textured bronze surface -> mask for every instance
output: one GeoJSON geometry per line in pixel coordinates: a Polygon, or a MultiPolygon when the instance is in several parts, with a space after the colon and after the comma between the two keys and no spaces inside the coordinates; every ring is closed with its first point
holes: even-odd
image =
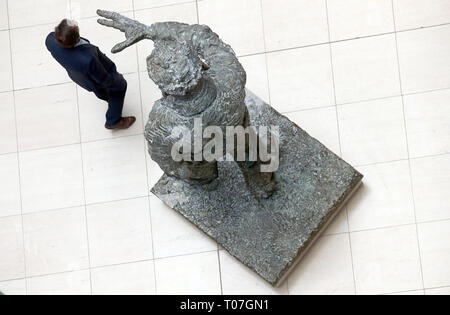
{"type": "Polygon", "coordinates": [[[219,162],[219,177],[214,184],[214,189],[210,190],[164,175],[152,190],[162,201],[182,215],[225,248],[228,252],[250,268],[274,286],[281,284],[291,269],[354,191],[361,181],[362,175],[353,168],[300,128],[266,104],[247,90],[246,103],[250,113],[251,125],[280,125],[280,166],[276,174],[277,187],[273,195],[267,199],[256,199],[246,188],[243,175],[235,162],[219,162]]]}

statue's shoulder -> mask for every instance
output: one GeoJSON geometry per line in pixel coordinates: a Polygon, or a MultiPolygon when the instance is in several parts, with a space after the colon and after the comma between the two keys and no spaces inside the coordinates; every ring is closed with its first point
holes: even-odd
{"type": "Polygon", "coordinates": [[[155,102],[150,113],[150,119],[151,123],[155,126],[159,126],[171,122],[179,121],[180,117],[171,107],[172,107],[170,102],[167,98],[163,97],[155,102]]]}
{"type": "Polygon", "coordinates": [[[203,24],[194,24],[190,26],[196,31],[199,32],[212,32],[211,28],[207,25],[203,24]]]}
{"type": "Polygon", "coordinates": [[[154,103],[150,113],[151,116],[160,115],[163,111],[164,113],[164,109],[166,106],[166,102],[165,98],[163,98],[156,100],[154,103]]]}

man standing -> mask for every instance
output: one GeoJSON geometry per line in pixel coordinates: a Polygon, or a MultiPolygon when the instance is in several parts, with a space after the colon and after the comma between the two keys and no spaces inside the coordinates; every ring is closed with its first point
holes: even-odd
{"type": "Polygon", "coordinates": [[[66,69],[70,78],[77,84],[88,91],[93,92],[100,99],[108,102],[108,109],[106,115],[105,129],[127,129],[136,122],[136,117],[122,117],[122,111],[127,88],[127,83],[123,76],[117,72],[116,65],[104,54],[95,46],[85,39],[80,37],[79,32],[79,27],[75,21],[65,19],[46,37],[46,46],[58,63],[66,69]]]}

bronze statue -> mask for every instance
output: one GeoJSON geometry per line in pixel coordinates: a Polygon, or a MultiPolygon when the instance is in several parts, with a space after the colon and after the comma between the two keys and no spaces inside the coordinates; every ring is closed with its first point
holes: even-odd
{"type": "MultiPolygon", "coordinates": [[[[206,25],[191,25],[174,22],[155,23],[149,26],[113,12],[99,10],[98,14],[106,19],[97,20],[100,24],[117,29],[125,33],[126,40],[113,48],[111,52],[116,53],[144,39],[153,40],[155,49],[147,59],[147,65],[149,76],[162,91],[163,97],[155,103],[149,117],[145,133],[149,146],[149,153],[166,174],[196,184],[209,184],[218,177],[217,161],[209,161],[197,159],[174,161],[171,154],[173,147],[179,139],[172,135],[173,128],[181,125],[194,133],[194,119],[202,119],[202,130],[210,126],[220,126],[226,135],[225,127],[238,126],[248,127],[250,121],[245,99],[246,73],[231,47],[225,43],[206,25]]],[[[247,185],[258,198],[268,198],[276,187],[273,173],[261,171],[261,161],[250,161],[247,157],[244,161],[237,161],[246,179],[247,185]]],[[[209,142],[205,138],[202,148],[209,142]]],[[[234,156],[239,148],[234,148],[234,156]]],[[[248,155],[248,142],[245,149],[248,155]]],[[[223,156],[228,152],[224,151],[223,156]]]]}

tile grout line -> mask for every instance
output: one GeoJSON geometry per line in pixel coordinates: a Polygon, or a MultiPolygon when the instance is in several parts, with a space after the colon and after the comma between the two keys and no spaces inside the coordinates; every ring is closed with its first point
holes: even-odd
{"type": "MultiPolygon", "coordinates": [[[[356,233],[373,231],[408,226],[419,224],[417,225],[442,222],[446,222],[450,221],[450,217],[448,218],[427,220],[418,222],[390,225],[376,227],[364,229],[357,229],[349,231],[352,233],[356,233]]],[[[42,210],[23,214],[23,216],[29,216],[46,213],[53,212],[61,211],[70,209],[83,207],[85,205],[76,205],[74,206],[59,208],[42,210]]],[[[115,200],[86,204],[86,206],[102,205],[124,201],[127,201],[155,197],[147,195],[145,196],[141,196],[115,200]]],[[[344,234],[348,234],[350,232],[338,232],[323,234],[323,236],[340,235],[344,234]]],[[[17,217],[21,214],[17,214],[15,215],[11,215],[0,217],[0,220],[8,218],[17,217]]]]}
{"type": "MultiPolygon", "coordinates": [[[[337,100],[335,78],[334,69],[333,54],[331,40],[331,33],[330,28],[329,17],[328,0],[324,0],[325,4],[326,14],[327,19],[328,41],[330,42],[329,47],[329,51],[331,67],[331,72],[333,87],[334,104],[336,117],[337,128],[339,148],[340,157],[343,158],[342,149],[342,145],[340,129],[339,117],[339,113],[337,104],[337,100]]],[[[354,284],[353,290],[355,295],[357,295],[357,290],[355,269],[354,262],[353,252],[349,218],[347,203],[341,211],[345,211],[348,233],[347,235],[349,244],[350,256],[352,268],[353,286],[354,284]]]]}
{"type": "MultiPolygon", "coordinates": [[[[64,210],[83,207],[85,205],[89,207],[90,206],[102,205],[124,201],[128,201],[133,200],[146,198],[150,195],[142,195],[140,196],[136,196],[127,198],[119,199],[104,201],[89,203],[83,204],[79,204],[71,206],[59,208],[45,209],[31,212],[27,213],[24,213],[23,216],[27,216],[39,214],[64,210]]],[[[10,215],[6,216],[0,217],[0,219],[18,216],[19,215],[10,215]]]]}
{"type": "Polygon", "coordinates": [[[222,276],[222,272],[220,256],[219,245],[217,245],[217,251],[218,265],[219,275],[219,279],[220,285],[221,295],[224,295],[223,287],[222,276]]]}
{"type": "MultiPolygon", "coordinates": [[[[80,153],[81,164],[82,178],[83,189],[84,209],[85,220],[86,230],[86,236],[88,256],[89,276],[89,280],[90,294],[92,295],[93,290],[92,289],[92,285],[91,262],[90,244],[89,235],[89,231],[88,220],[86,195],[85,178],[84,169],[83,150],[82,137],[81,126],[80,105],[78,93],[78,87],[75,83],[76,100],[77,104],[78,116],[78,120],[80,153]]],[[[72,19],[72,0],[69,0],[69,8],[70,16],[72,19]]]]}
{"type": "Polygon", "coordinates": [[[198,24],[200,24],[199,9],[198,0],[195,0],[196,9],[197,23],[198,24]]]}
{"type": "MultiPolygon", "coordinates": [[[[188,4],[192,4],[196,2],[196,0],[189,0],[191,1],[186,1],[178,3],[175,3],[144,8],[132,10],[125,10],[119,11],[117,12],[123,14],[125,13],[138,12],[157,9],[170,7],[188,4]]],[[[46,26],[55,25],[53,24],[60,22],[58,21],[51,21],[53,22],[37,23],[35,24],[16,27],[0,30],[0,31],[17,30],[25,29],[35,27],[46,26]]],[[[80,17],[80,20],[85,20],[97,18],[97,15],[90,15],[86,16],[80,17]]],[[[72,0],[67,0],[70,1],[72,0]]]]}
{"type": "Polygon", "coordinates": [[[16,156],[17,160],[18,176],[19,187],[20,209],[21,224],[22,236],[22,251],[24,262],[25,293],[25,295],[28,295],[27,269],[26,262],[25,237],[23,210],[22,184],[20,166],[19,145],[18,126],[16,105],[15,84],[14,76],[13,55],[11,37],[10,23],[9,8],[9,0],[6,0],[6,4],[8,24],[9,46],[10,54],[11,72],[11,76],[13,91],[12,90],[13,98],[13,104],[15,124],[16,144],[17,152],[16,156]]]}
{"type": "MultiPolygon", "coordinates": [[[[268,95],[268,101],[271,106],[272,103],[271,96],[271,92],[269,75],[269,71],[268,58],[267,49],[266,30],[264,18],[264,6],[262,0],[259,1],[260,6],[260,10],[262,27],[263,34],[264,54],[264,58],[266,74],[267,89],[268,95]]],[[[285,282],[286,284],[287,291],[287,295],[290,295],[289,282],[290,277],[288,276],[285,282]]]]}
{"type": "Polygon", "coordinates": [[[418,288],[420,289],[414,289],[403,291],[388,292],[376,294],[379,295],[391,295],[396,294],[407,293],[419,291],[423,291],[425,294],[425,289],[424,289],[418,288]]]}
{"type": "Polygon", "coordinates": [[[264,50],[265,66],[267,83],[268,95],[268,100],[269,104],[272,104],[271,95],[270,83],[269,74],[269,69],[268,60],[267,49],[266,30],[264,18],[264,8],[262,0],[260,0],[260,5],[261,17],[263,34],[264,50]]]}
{"type": "MultiPolygon", "coordinates": [[[[157,294],[157,281],[156,272],[155,255],[154,251],[155,249],[153,235],[153,229],[152,216],[152,212],[150,200],[151,197],[149,196],[148,195],[147,200],[149,207],[149,214],[150,228],[150,232],[152,248],[153,266],[154,283],[155,291],[156,296],[157,294]]],[[[147,176],[147,182],[148,180],[148,175],[147,176]]],[[[146,164],[147,166],[147,162],[146,160],[146,164]]],[[[148,170],[147,173],[148,174],[148,170]]]]}
{"type": "MultiPolygon", "coordinates": [[[[405,139],[408,157],[408,166],[409,170],[410,184],[414,214],[414,218],[416,233],[417,244],[417,248],[419,256],[420,268],[422,287],[423,288],[425,287],[422,258],[418,228],[417,220],[416,205],[415,201],[414,188],[412,177],[412,173],[410,156],[410,152],[408,134],[406,118],[405,111],[405,105],[403,91],[403,87],[401,75],[401,70],[399,52],[398,46],[397,31],[394,34],[396,48],[396,52],[398,72],[398,76],[400,88],[401,98],[402,103],[403,125],[405,132],[405,139]]],[[[391,0],[392,15],[394,26],[394,30],[396,30],[396,23],[394,5],[393,0],[391,0]]]]}
{"type": "MultiPolygon", "coordinates": [[[[50,149],[54,149],[67,146],[76,145],[80,143],[81,142],[79,142],[70,143],[57,145],[53,146],[48,146],[25,150],[17,151],[12,151],[1,153],[0,152],[0,156],[20,153],[24,153],[50,149]]],[[[119,139],[127,137],[134,137],[139,136],[144,134],[142,133],[135,133],[137,134],[132,134],[113,137],[105,138],[93,139],[95,140],[81,141],[83,143],[93,143],[102,141],[106,141],[119,139]]],[[[303,109],[283,112],[280,113],[285,114],[290,114],[329,108],[333,107],[335,105],[327,105],[323,106],[303,109]]],[[[337,104],[337,106],[347,105],[373,101],[397,97],[401,97],[401,95],[394,95],[385,97],[370,99],[354,102],[347,103],[337,104]]],[[[421,94],[431,93],[440,91],[449,90],[450,88],[445,88],[429,90],[425,91],[402,94],[405,96],[421,94]]],[[[413,157],[410,157],[411,160],[425,158],[427,158],[449,154],[448,152],[443,152],[445,153],[430,154],[413,157]]],[[[398,160],[393,160],[376,162],[363,164],[357,164],[358,167],[400,161],[407,159],[396,159],[398,160]]],[[[5,93],[10,93],[32,89],[35,89],[33,88],[22,89],[11,91],[0,92],[0,94],[5,93]]],[[[66,83],[63,83],[45,86],[37,87],[38,88],[61,85],[70,84],[70,82],[66,83]]]]}
{"type": "Polygon", "coordinates": [[[450,155],[450,152],[446,153],[440,153],[428,155],[414,157],[397,159],[393,160],[389,160],[376,162],[361,164],[355,164],[355,167],[364,167],[376,165],[392,163],[403,161],[412,160],[426,159],[429,158],[444,156],[450,155]]]}
{"type": "MultiPolygon", "coordinates": [[[[85,220],[86,230],[87,246],[88,254],[89,272],[90,288],[90,292],[92,296],[92,286],[91,263],[90,243],[89,236],[89,228],[88,221],[87,206],[86,193],[84,165],[83,152],[83,143],[80,142],[80,158],[81,158],[82,178],[83,189],[84,207],[85,220]]],[[[80,141],[82,136],[81,133],[81,123],[80,110],[78,92],[78,86],[75,86],[77,97],[76,95],[77,101],[78,117],[79,129],[79,133],[80,141]]]]}
{"type": "MultiPolygon", "coordinates": [[[[217,242],[216,247],[216,248],[218,263],[218,270],[220,287],[221,295],[223,295],[223,289],[222,274],[221,261],[220,256],[219,245],[217,242]]],[[[200,20],[199,9],[198,0],[195,0],[196,8],[197,19],[197,23],[200,24],[200,20]]]]}
{"type": "MultiPolygon", "coordinates": [[[[418,291],[424,291],[429,290],[450,288],[447,284],[443,286],[434,286],[414,289],[402,291],[387,292],[381,293],[377,293],[377,295],[386,295],[400,293],[404,293],[418,291]]],[[[81,268],[72,270],[59,272],[29,276],[28,279],[40,278],[57,275],[67,274],[85,271],[89,271],[89,268],[81,268]]],[[[152,261],[151,259],[149,260],[144,260],[128,262],[114,264],[108,265],[104,265],[91,268],[93,269],[99,269],[113,267],[121,266],[139,263],[145,262],[152,261]]],[[[26,278],[13,278],[0,281],[0,284],[13,281],[26,280],[26,278]]],[[[168,258],[179,257],[198,254],[211,253],[215,251],[208,251],[206,252],[202,252],[196,253],[177,256],[167,257],[168,258]]],[[[165,259],[164,257],[160,259],[165,259]]],[[[345,233],[340,233],[343,234],[345,233]]]]}
{"type": "MultiPolygon", "coordinates": [[[[133,134],[120,136],[109,138],[105,138],[80,142],[69,143],[53,146],[49,146],[19,151],[13,151],[2,153],[0,153],[0,156],[16,154],[21,154],[39,151],[55,149],[62,148],[69,146],[74,146],[80,144],[86,144],[99,142],[106,141],[112,141],[125,138],[143,136],[143,133],[133,134]]],[[[359,164],[353,164],[357,167],[362,167],[380,164],[402,161],[407,160],[407,157],[402,159],[388,160],[369,163],[359,164]]],[[[408,158],[411,160],[413,160],[443,156],[450,154],[450,152],[441,153],[422,155],[408,158]]],[[[298,113],[306,111],[311,111],[317,109],[321,109],[330,108],[334,105],[327,106],[313,109],[308,109],[289,112],[281,114],[289,114],[298,113]]]]}
{"type": "Polygon", "coordinates": [[[127,138],[142,136],[143,135],[142,131],[141,133],[131,134],[119,136],[108,138],[104,138],[92,140],[75,142],[64,144],[57,145],[53,146],[46,146],[38,148],[23,150],[16,152],[12,152],[0,154],[0,156],[3,155],[17,153],[26,153],[40,151],[45,150],[56,149],[65,147],[69,146],[73,146],[81,144],[87,144],[106,141],[111,141],[120,139],[127,138]]]}
{"type": "MultiPolygon", "coordinates": [[[[357,100],[348,102],[341,103],[337,103],[337,106],[347,105],[361,103],[374,101],[391,98],[400,97],[401,94],[394,94],[396,95],[391,95],[373,98],[357,100]]],[[[18,92],[57,86],[73,84],[73,82],[69,81],[62,82],[44,85],[17,89],[13,89],[18,92]]],[[[412,95],[423,94],[441,91],[450,89],[450,85],[449,87],[434,89],[411,92],[402,94],[403,96],[408,96],[412,95]]],[[[321,106],[305,108],[303,109],[286,111],[280,112],[283,114],[295,112],[311,110],[324,108],[333,106],[335,105],[321,105],[321,106]]],[[[144,71],[140,71],[136,72],[128,72],[122,74],[124,75],[131,75],[136,74],[147,73],[144,71]]],[[[241,58],[255,56],[263,54],[263,53],[256,54],[247,56],[238,56],[238,58],[241,58]]],[[[0,92],[0,94],[5,93],[10,93],[14,90],[6,91],[0,92]]]]}
{"type": "MultiPolygon", "coordinates": [[[[141,95],[141,112],[142,110],[142,91],[140,91],[141,95]]],[[[147,183],[148,181],[148,169],[147,171],[147,183]]],[[[265,52],[266,57],[267,59],[267,53],[265,52]]],[[[106,140],[113,140],[111,139],[103,139],[106,140]]],[[[411,159],[404,159],[409,161],[411,159]]],[[[348,212],[347,214],[347,221],[348,219],[348,212]]],[[[16,130],[17,128],[17,123],[16,125],[16,130]]],[[[16,136],[17,134],[17,129],[16,131],[16,136]]],[[[103,141],[101,140],[96,140],[99,141],[103,141]]],[[[417,221],[415,224],[417,225],[417,221]]],[[[331,47],[331,42],[330,45],[331,47]]],[[[267,62],[266,65],[267,67],[267,62]]],[[[334,80],[333,83],[334,85],[334,80]]],[[[330,105],[329,107],[331,107],[330,105]]],[[[115,139],[114,137],[113,139],[115,139]]],[[[383,163],[382,161],[381,163],[383,163]]],[[[385,161],[384,163],[386,163],[385,161]]],[[[197,4],[197,1],[196,2],[197,4]]],[[[11,41],[11,38],[10,39],[11,41]]],[[[398,54],[398,51],[397,52],[398,54]]],[[[12,56],[11,57],[12,59],[12,56]]],[[[338,127],[339,129],[339,126],[338,127]]],[[[406,132],[406,129],[405,130],[406,132]]],[[[81,142],[81,139],[80,140],[81,142]]],[[[409,157],[409,154],[408,155],[409,157]]]]}
{"type": "MultiPolygon", "coordinates": [[[[444,23],[424,26],[411,28],[402,30],[398,30],[391,32],[380,33],[367,35],[358,37],[347,38],[328,42],[322,42],[286,48],[270,50],[271,51],[253,53],[241,55],[238,57],[247,57],[256,55],[260,55],[266,53],[274,53],[292,50],[323,45],[334,43],[337,43],[362,39],[374,37],[387,35],[391,35],[395,33],[401,33],[439,27],[445,26],[449,26],[450,22],[444,23]]],[[[7,29],[1,31],[18,30],[36,27],[45,26],[49,26],[53,25],[58,22],[49,22],[47,23],[41,23],[13,28],[6,30],[7,29]]],[[[141,9],[135,10],[137,12],[165,7],[175,6],[180,5],[192,3],[193,5],[196,1],[190,1],[181,3],[149,8],[145,9],[141,9]]],[[[80,18],[81,21],[95,18],[98,16],[89,16],[80,18]]],[[[131,10],[119,11],[122,14],[134,12],[131,10]]]]}
{"type": "MultiPolygon", "coordinates": [[[[100,269],[114,267],[123,266],[140,263],[147,262],[153,262],[157,260],[163,260],[167,259],[178,258],[188,256],[192,256],[216,252],[216,250],[208,250],[210,251],[205,251],[189,253],[187,254],[175,255],[157,258],[151,259],[147,259],[132,261],[116,263],[105,265],[101,265],[88,268],[81,268],[70,270],[56,272],[41,274],[34,275],[26,277],[29,279],[46,277],[49,276],[66,274],[84,271],[100,269]]],[[[21,277],[17,278],[6,279],[1,281],[0,283],[19,280],[24,280],[27,278],[21,277]]]]}
{"type": "Polygon", "coordinates": [[[169,4],[156,6],[145,8],[135,9],[134,6],[134,2],[133,5],[133,11],[138,12],[155,9],[171,7],[176,6],[188,4],[192,4],[198,1],[196,0],[189,0],[191,1],[186,1],[177,3],[173,3],[169,4]]]}
{"type": "MultiPolygon", "coordinates": [[[[450,22],[440,24],[414,28],[403,30],[383,33],[373,34],[358,37],[332,41],[326,42],[322,42],[304,45],[290,47],[288,48],[277,49],[271,50],[266,52],[267,54],[276,53],[295,50],[305,48],[320,46],[329,44],[333,44],[357,40],[382,36],[395,34],[396,33],[400,33],[413,31],[417,31],[426,29],[446,26],[450,26],[450,22]]],[[[264,52],[256,52],[258,53],[253,53],[241,55],[238,57],[247,57],[264,54],[264,52]]]]}
{"type": "MultiPolygon", "coordinates": [[[[149,193],[150,189],[149,180],[149,171],[148,167],[147,158],[146,142],[145,135],[143,139],[144,145],[144,158],[146,171],[147,189],[147,202],[149,209],[148,214],[149,212],[150,235],[152,247],[152,258],[155,259],[153,234],[152,213],[149,193]]],[[[144,124],[144,116],[143,102],[142,91],[142,86],[140,76],[140,71],[139,52],[136,46],[136,56],[138,69],[138,73],[137,75],[139,83],[138,82],[139,88],[140,105],[141,113],[141,123],[144,124]]],[[[154,280],[155,296],[157,293],[157,286],[156,267],[153,259],[153,272],[154,280]]],[[[135,0],[132,0],[133,14],[133,18],[136,19],[135,0]]],[[[143,124],[143,129],[145,127],[143,124]]]]}

